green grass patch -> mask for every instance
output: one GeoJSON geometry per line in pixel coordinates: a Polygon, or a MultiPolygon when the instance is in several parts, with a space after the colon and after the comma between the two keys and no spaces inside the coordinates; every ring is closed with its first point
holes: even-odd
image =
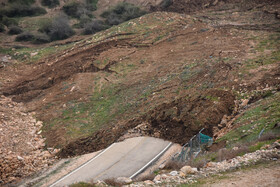
{"type": "Polygon", "coordinates": [[[61,117],[53,120],[50,124],[51,128],[61,128],[62,126],[66,128],[66,136],[71,139],[88,135],[98,130],[105,125],[113,122],[117,119],[124,113],[129,110],[132,106],[131,102],[126,102],[127,97],[125,94],[130,91],[121,91],[121,87],[117,85],[112,85],[107,87],[103,87],[100,92],[96,90],[93,94],[91,98],[88,102],[80,103],[73,103],[68,109],[63,111],[63,113],[61,117]]]}
{"type": "Polygon", "coordinates": [[[279,62],[280,60],[280,34],[276,33],[278,34],[271,34],[268,36],[261,38],[255,37],[248,39],[251,40],[258,41],[258,45],[254,48],[251,51],[257,54],[258,54],[256,58],[250,59],[245,62],[247,69],[252,69],[260,67],[258,66],[263,66],[279,62]]]}

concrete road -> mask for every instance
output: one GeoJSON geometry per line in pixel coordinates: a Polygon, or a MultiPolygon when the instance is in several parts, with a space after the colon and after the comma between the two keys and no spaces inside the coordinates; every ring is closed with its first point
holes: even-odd
{"type": "Polygon", "coordinates": [[[125,177],[132,178],[135,176],[151,163],[153,161],[157,159],[171,146],[170,142],[159,139],[148,137],[138,137],[134,138],[128,139],[122,142],[116,143],[113,144],[98,155],[87,162],[83,165],[79,167],[50,186],[55,187],[67,186],[71,184],[83,181],[84,182],[91,182],[99,180],[103,180],[109,178],[125,177]]]}

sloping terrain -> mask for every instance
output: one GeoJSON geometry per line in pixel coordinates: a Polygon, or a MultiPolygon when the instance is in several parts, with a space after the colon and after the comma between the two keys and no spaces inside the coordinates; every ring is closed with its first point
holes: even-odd
{"type": "Polygon", "coordinates": [[[63,155],[79,154],[103,148],[116,140],[128,130],[144,122],[148,123],[147,134],[181,143],[185,142],[196,132],[205,126],[207,134],[212,135],[212,128],[220,122],[224,115],[230,115],[237,106],[234,101],[239,95],[244,96],[243,92],[250,97],[250,93],[261,91],[265,88],[279,90],[279,35],[273,26],[269,32],[261,28],[257,29],[237,27],[233,22],[249,22],[254,26],[262,23],[279,25],[279,19],[259,8],[245,12],[238,12],[233,9],[226,11],[221,8],[221,12],[215,10],[215,14],[210,11],[194,17],[175,13],[153,13],[112,28],[74,45],[67,50],[50,56],[31,65],[8,67],[2,70],[3,78],[1,92],[7,96],[12,96],[14,101],[25,103],[29,110],[37,112],[37,117],[45,122],[43,132],[49,146],[62,146],[81,137],[90,137],[69,145],[76,145],[77,150],[70,148],[71,152],[63,155]],[[228,23],[223,22],[229,13],[234,14],[233,20],[226,19],[228,23]],[[215,25],[210,22],[215,18],[215,25]],[[11,76],[10,71],[16,72],[11,76]],[[169,128],[175,132],[170,133],[169,128]]]}
{"type": "MultiPolygon", "coordinates": [[[[74,39],[64,41],[48,46],[13,49],[2,51],[11,55],[10,63],[0,66],[0,93],[16,102],[23,103],[27,112],[36,112],[35,117],[43,122],[42,133],[46,140],[46,147],[55,147],[62,148],[58,156],[65,157],[83,154],[102,149],[126,136],[133,136],[146,135],[164,139],[177,143],[184,144],[201,129],[205,128],[204,134],[217,137],[249,122],[245,120],[241,124],[235,121],[243,112],[248,110],[247,104],[252,104],[267,96],[279,98],[280,80],[280,35],[279,31],[280,25],[279,13],[280,5],[279,1],[270,1],[266,3],[259,1],[255,2],[248,0],[247,6],[235,1],[204,1],[200,4],[195,4],[193,8],[196,12],[181,9],[180,1],[176,1],[167,9],[155,6],[153,10],[165,10],[169,12],[154,12],[113,27],[88,37],[80,37],[78,42],[70,42],[74,39]],[[225,120],[234,125],[228,126],[220,122],[225,120]],[[210,6],[204,6],[209,2],[210,6]]],[[[275,123],[279,121],[279,107],[275,106],[270,114],[274,116],[273,121],[268,121],[264,133],[269,132],[275,123]]],[[[265,119],[269,114],[263,114],[265,119]]]]}

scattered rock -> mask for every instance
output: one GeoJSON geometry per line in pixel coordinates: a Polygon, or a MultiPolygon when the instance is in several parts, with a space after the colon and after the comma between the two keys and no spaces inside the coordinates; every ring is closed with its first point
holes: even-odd
{"type": "Polygon", "coordinates": [[[161,176],[159,175],[157,175],[154,179],[153,181],[160,181],[161,180],[161,176]]]}
{"type": "Polygon", "coordinates": [[[178,175],[178,171],[171,171],[169,174],[173,176],[177,176],[178,175]]]}
{"type": "Polygon", "coordinates": [[[144,181],[144,184],[147,185],[154,185],[155,183],[154,182],[150,180],[148,180],[144,181]]]}
{"type": "MultiPolygon", "coordinates": [[[[4,96],[0,96],[0,133],[6,135],[4,136],[0,135],[0,140],[1,144],[0,149],[0,178],[2,182],[0,185],[18,181],[23,178],[31,175],[37,172],[51,164],[54,160],[54,154],[51,154],[43,149],[44,144],[44,140],[40,133],[35,133],[41,131],[40,129],[42,126],[42,122],[37,122],[33,115],[33,114],[24,112],[26,110],[23,104],[14,102],[11,99],[4,96]]],[[[57,150],[52,151],[57,153],[57,150]]]]}
{"type": "Polygon", "coordinates": [[[241,102],[242,102],[240,106],[243,107],[247,106],[249,102],[249,99],[242,99],[241,102]]]}

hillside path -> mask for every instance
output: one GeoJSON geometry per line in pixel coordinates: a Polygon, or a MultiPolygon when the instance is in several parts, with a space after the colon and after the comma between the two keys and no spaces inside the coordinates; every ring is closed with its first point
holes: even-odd
{"type": "Polygon", "coordinates": [[[170,147],[171,143],[163,140],[149,137],[138,137],[134,138],[128,139],[122,142],[112,144],[112,145],[96,156],[83,165],[79,167],[51,185],[51,187],[55,187],[66,186],[75,183],[83,181],[84,182],[90,182],[99,180],[103,180],[109,178],[126,177],[131,178],[146,165],[156,157],[159,156],[170,147]]]}

